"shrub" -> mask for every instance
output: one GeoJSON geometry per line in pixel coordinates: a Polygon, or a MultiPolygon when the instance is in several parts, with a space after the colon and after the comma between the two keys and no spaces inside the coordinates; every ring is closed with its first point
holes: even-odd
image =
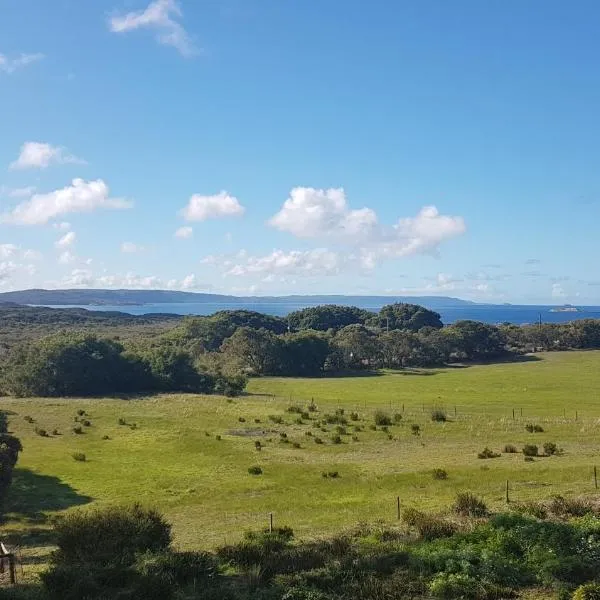
{"type": "Polygon", "coordinates": [[[81,422],[83,426],[88,427],[92,426],[91,425],[91,422],[88,420],[82,420],[81,422]]]}
{"type": "Polygon", "coordinates": [[[342,444],[342,439],[340,435],[333,435],[331,439],[332,443],[337,445],[338,444],[342,444]]]}
{"type": "Polygon", "coordinates": [[[307,406],[309,412],[317,412],[318,410],[317,406],[314,402],[314,399],[311,399],[311,402],[308,407],[307,406]]]}
{"type": "Polygon", "coordinates": [[[390,432],[387,436],[387,439],[391,441],[392,440],[394,439],[392,434],[390,432]]]}
{"type": "Polygon", "coordinates": [[[445,412],[440,409],[436,409],[431,412],[431,420],[435,422],[446,422],[447,420],[447,416],[445,412]]]}
{"type": "Polygon", "coordinates": [[[102,438],[102,440],[110,440],[110,437],[107,435],[103,435],[102,438]]]}
{"type": "Polygon", "coordinates": [[[289,406],[286,410],[287,412],[292,413],[300,414],[303,412],[302,408],[296,405],[291,405],[293,406],[289,406]]]}
{"type": "Polygon", "coordinates": [[[350,415],[350,419],[353,421],[358,421],[359,419],[359,414],[356,412],[351,412],[350,415]]]}
{"type": "Polygon", "coordinates": [[[82,409],[78,409],[77,411],[77,415],[80,416],[84,416],[86,415],[86,411],[82,409]]]}
{"type": "Polygon", "coordinates": [[[548,456],[559,454],[559,449],[556,443],[552,442],[547,442],[543,444],[544,454],[548,456]]]}
{"type": "Polygon", "coordinates": [[[72,457],[75,461],[80,462],[86,462],[86,456],[84,453],[78,452],[76,452],[72,454],[72,457]]]}
{"type": "Polygon", "coordinates": [[[382,411],[376,411],[374,415],[374,419],[375,425],[380,426],[388,426],[392,425],[392,421],[389,415],[382,411]]]}
{"type": "Polygon", "coordinates": [[[327,472],[322,472],[322,477],[325,478],[330,478],[334,479],[339,478],[339,472],[337,471],[329,471],[327,472]]]}
{"type": "Polygon", "coordinates": [[[500,457],[500,454],[494,452],[487,447],[482,451],[478,453],[477,457],[480,459],[490,459],[500,457]]]}
{"type": "Polygon", "coordinates": [[[371,424],[370,426],[369,424],[369,429],[373,431],[376,431],[377,430],[377,426],[373,424],[371,424]]]}
{"type": "Polygon", "coordinates": [[[75,426],[72,431],[76,434],[83,434],[83,428],[80,426],[75,426]]]}
{"type": "Polygon", "coordinates": [[[42,437],[48,437],[48,434],[46,430],[45,429],[36,427],[34,430],[34,432],[38,435],[42,437]]]}
{"type": "Polygon", "coordinates": [[[276,424],[283,424],[284,421],[282,417],[277,415],[269,415],[269,420],[276,424]]]}
{"type": "Polygon", "coordinates": [[[129,424],[131,425],[129,426],[131,430],[136,430],[137,428],[137,424],[135,423],[131,423],[133,424],[129,424]]]}
{"type": "Polygon", "coordinates": [[[294,420],[295,424],[299,425],[303,425],[304,423],[302,419],[303,418],[298,418],[294,420]]]}
{"type": "Polygon", "coordinates": [[[456,573],[442,572],[435,575],[429,584],[429,590],[432,596],[436,598],[448,599],[453,598],[473,598],[488,597],[480,595],[483,591],[481,582],[478,578],[462,573],[456,573]]]}
{"type": "Polygon", "coordinates": [[[323,440],[319,437],[315,437],[314,440],[315,443],[318,444],[318,445],[323,444],[323,440]]]}
{"type": "Polygon", "coordinates": [[[389,433],[389,427],[387,426],[383,426],[382,428],[381,426],[381,431],[385,433],[389,433]]]}
{"type": "Polygon", "coordinates": [[[298,442],[293,442],[293,444],[292,444],[295,449],[299,449],[301,448],[301,444],[298,442]]]}
{"type": "Polygon", "coordinates": [[[538,456],[538,447],[535,445],[531,444],[527,444],[522,448],[522,452],[525,457],[534,457],[538,456]]]}
{"type": "Polygon", "coordinates": [[[283,432],[279,432],[281,433],[279,434],[281,439],[287,439],[287,433],[283,432]]]}
{"type": "Polygon", "coordinates": [[[524,461],[527,462],[534,462],[534,458],[531,456],[524,456],[524,461]]]}
{"type": "Polygon", "coordinates": [[[309,412],[303,411],[300,415],[303,420],[308,420],[310,419],[310,415],[309,412]]]}
{"type": "Polygon", "coordinates": [[[358,442],[359,440],[358,436],[354,435],[352,437],[352,441],[354,442],[358,442]]]}
{"type": "Polygon", "coordinates": [[[222,436],[220,435],[216,435],[215,438],[216,441],[220,441],[222,440],[222,436]]]}
{"type": "Polygon", "coordinates": [[[52,430],[52,435],[54,436],[56,436],[60,435],[60,434],[59,430],[55,428],[55,429],[52,430]]]}
{"type": "Polygon", "coordinates": [[[238,421],[241,423],[245,423],[246,421],[246,419],[245,418],[240,416],[239,418],[238,416],[238,421]]]}
{"type": "Polygon", "coordinates": [[[259,424],[261,423],[261,420],[257,418],[255,418],[254,421],[254,423],[259,424]]]}
{"type": "Polygon", "coordinates": [[[248,468],[248,473],[252,475],[261,475],[263,472],[262,468],[259,466],[255,465],[248,468]]]}
{"type": "Polygon", "coordinates": [[[337,427],[336,425],[335,431],[340,435],[347,435],[347,431],[345,427],[340,425],[338,425],[337,427]]]}
{"type": "Polygon", "coordinates": [[[439,468],[435,468],[434,470],[433,468],[432,474],[433,478],[437,480],[445,480],[449,477],[448,476],[447,472],[443,469],[439,468]]]}
{"type": "Polygon", "coordinates": [[[469,492],[462,492],[457,494],[453,507],[453,511],[461,516],[482,517],[488,514],[487,506],[485,504],[482,499],[469,492]]]}
{"type": "Polygon", "coordinates": [[[337,413],[332,415],[330,414],[325,414],[322,419],[328,424],[332,424],[347,425],[348,421],[343,415],[343,413],[335,412],[337,413]]]}
{"type": "Polygon", "coordinates": [[[555,515],[562,517],[580,517],[593,512],[594,511],[592,503],[588,500],[583,498],[566,498],[559,495],[553,497],[548,506],[548,510],[555,515]]]}
{"type": "Polygon", "coordinates": [[[119,418],[118,421],[118,425],[124,426],[127,425],[126,420],[122,418],[119,418]]]}
{"type": "Polygon", "coordinates": [[[412,424],[411,427],[411,431],[413,435],[418,436],[420,435],[420,426],[417,424],[412,424]]]}
{"type": "Polygon", "coordinates": [[[532,424],[530,423],[525,426],[525,428],[528,432],[532,433],[537,432],[535,433],[543,432],[544,430],[541,426],[537,424],[532,424]]]}
{"type": "Polygon", "coordinates": [[[55,524],[56,543],[58,550],[52,555],[52,563],[57,564],[69,564],[122,565],[133,564],[136,554],[150,551],[157,552],[167,549],[171,542],[171,527],[157,511],[142,508],[136,504],[130,507],[116,507],[87,511],[72,512],[61,518],[55,524]]]}
{"type": "Polygon", "coordinates": [[[513,509],[516,513],[532,516],[541,520],[546,519],[548,512],[546,508],[542,503],[538,502],[525,502],[513,505],[513,509]]]}
{"type": "Polygon", "coordinates": [[[596,582],[592,582],[581,585],[577,588],[573,594],[572,599],[575,600],[600,600],[600,583],[596,582]]]}
{"type": "Polygon", "coordinates": [[[260,451],[261,449],[262,451],[262,444],[260,440],[256,440],[254,443],[256,450],[260,451]]]}
{"type": "Polygon", "coordinates": [[[218,566],[213,556],[206,553],[189,551],[181,552],[170,551],[141,555],[136,562],[136,569],[143,575],[156,577],[172,586],[179,586],[193,583],[195,587],[200,586],[204,587],[213,584],[218,576],[218,566]]]}
{"type": "Polygon", "coordinates": [[[517,453],[518,451],[517,447],[512,444],[506,444],[503,449],[503,453],[517,453]]]}
{"type": "Polygon", "coordinates": [[[308,437],[312,437],[313,435],[314,434],[310,431],[306,431],[305,430],[304,435],[308,437]]]}
{"type": "Polygon", "coordinates": [[[399,424],[402,420],[403,418],[402,414],[398,413],[395,413],[393,416],[393,420],[395,424],[399,424]]]}
{"type": "Polygon", "coordinates": [[[22,418],[27,422],[30,423],[30,424],[35,422],[35,421],[32,416],[27,415],[22,418]]]}
{"type": "Polygon", "coordinates": [[[451,523],[443,519],[423,512],[413,508],[408,508],[403,511],[402,517],[405,523],[416,530],[420,538],[427,540],[431,540],[439,538],[452,536],[456,531],[456,527],[451,523]]]}

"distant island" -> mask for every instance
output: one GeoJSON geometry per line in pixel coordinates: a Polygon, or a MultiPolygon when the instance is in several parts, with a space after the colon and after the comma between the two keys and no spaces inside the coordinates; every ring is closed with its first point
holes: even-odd
{"type": "Polygon", "coordinates": [[[306,305],[329,304],[352,305],[356,304],[377,306],[397,302],[403,302],[423,305],[433,309],[445,307],[463,307],[472,305],[476,303],[456,298],[439,296],[364,296],[342,295],[299,295],[277,296],[233,296],[217,294],[165,290],[97,289],[58,289],[54,290],[38,289],[21,290],[0,293],[0,302],[27,305],[66,306],[125,306],[155,304],[246,304],[250,302],[257,305],[268,304],[306,303],[306,305]]]}

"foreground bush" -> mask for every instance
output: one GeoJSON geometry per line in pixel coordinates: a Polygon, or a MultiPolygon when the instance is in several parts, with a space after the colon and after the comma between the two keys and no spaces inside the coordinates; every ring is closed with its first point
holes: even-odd
{"type": "Polygon", "coordinates": [[[454,512],[462,516],[479,517],[487,516],[488,512],[487,507],[481,499],[469,492],[458,493],[453,507],[454,512]]]}

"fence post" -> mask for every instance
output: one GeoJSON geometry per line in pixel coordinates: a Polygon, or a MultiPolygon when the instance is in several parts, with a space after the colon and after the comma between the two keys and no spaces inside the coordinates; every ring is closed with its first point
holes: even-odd
{"type": "Polygon", "coordinates": [[[509,490],[509,482],[510,481],[506,480],[506,503],[510,503],[509,490]]]}
{"type": "Polygon", "coordinates": [[[272,533],[273,531],[273,512],[269,513],[269,532],[272,533]]]}
{"type": "Polygon", "coordinates": [[[515,410],[513,407],[512,412],[513,421],[515,418],[515,410]]]}
{"type": "Polygon", "coordinates": [[[595,465],[594,468],[594,479],[595,489],[598,489],[597,470],[597,468],[595,465]]]}
{"type": "Polygon", "coordinates": [[[400,498],[401,497],[397,496],[397,518],[399,521],[401,516],[400,511],[400,498]]]}

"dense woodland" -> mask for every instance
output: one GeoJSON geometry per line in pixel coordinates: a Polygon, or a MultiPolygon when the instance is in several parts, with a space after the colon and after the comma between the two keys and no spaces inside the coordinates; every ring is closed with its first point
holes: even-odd
{"type": "Polygon", "coordinates": [[[417,305],[400,303],[384,306],[377,314],[349,306],[323,305],[294,312],[283,318],[245,310],[221,311],[207,317],[182,317],[171,315],[132,316],[121,313],[106,313],[80,310],[5,306],[0,311],[3,350],[1,389],[6,393],[22,396],[46,396],[99,395],[156,391],[182,391],[236,395],[244,389],[247,376],[269,375],[310,377],[384,368],[431,367],[445,364],[508,360],[536,351],[600,348],[600,321],[589,319],[562,324],[510,325],[495,326],[465,319],[444,327],[438,313],[417,305]]]}

